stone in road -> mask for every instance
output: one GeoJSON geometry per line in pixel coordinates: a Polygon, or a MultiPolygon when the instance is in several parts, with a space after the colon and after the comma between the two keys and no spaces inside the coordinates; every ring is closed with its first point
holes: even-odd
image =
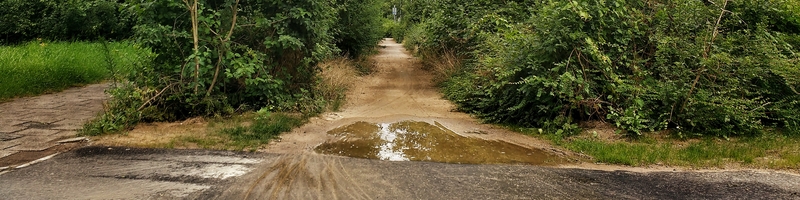
{"type": "Polygon", "coordinates": [[[74,137],[85,122],[95,117],[103,108],[103,101],[109,97],[103,92],[110,85],[106,84],[94,84],[89,86],[68,89],[61,92],[32,97],[19,98],[5,103],[0,104],[0,167],[19,164],[38,159],[68,148],[57,148],[58,141],[65,138],[74,137]]]}

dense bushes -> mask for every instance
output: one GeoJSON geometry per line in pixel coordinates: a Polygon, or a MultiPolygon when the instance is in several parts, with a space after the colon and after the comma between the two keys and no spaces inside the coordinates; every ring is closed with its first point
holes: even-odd
{"type": "Polygon", "coordinates": [[[287,111],[311,114],[320,112],[330,95],[321,94],[315,86],[320,82],[318,63],[343,52],[353,56],[359,56],[376,45],[383,33],[380,23],[379,0],[343,0],[334,2],[317,0],[284,1],[278,0],[258,0],[250,1],[228,0],[171,0],[167,1],[149,1],[131,4],[128,9],[133,11],[135,18],[134,37],[137,42],[157,53],[151,65],[138,69],[123,86],[112,90],[115,97],[109,104],[112,108],[93,125],[86,126],[87,134],[96,134],[120,130],[140,121],[168,121],[197,116],[224,115],[239,111],[263,108],[270,111],[287,111]]]}
{"type": "Polygon", "coordinates": [[[336,32],[334,35],[336,45],[343,53],[348,55],[352,58],[358,57],[375,47],[385,34],[385,30],[383,26],[382,8],[383,4],[380,0],[337,0],[336,5],[342,6],[338,11],[338,21],[334,27],[336,32]]]}
{"type": "Polygon", "coordinates": [[[684,0],[664,2],[611,0],[550,1],[538,4],[527,13],[523,10],[534,6],[530,1],[499,8],[477,3],[472,4],[451,0],[428,4],[437,12],[419,23],[424,29],[422,36],[406,37],[406,43],[416,43],[425,51],[439,51],[443,48],[466,50],[468,61],[462,73],[450,79],[445,85],[444,92],[463,109],[495,122],[542,127],[570,132],[575,129],[574,123],[585,120],[603,120],[612,122],[629,134],[637,135],[645,131],[671,129],[680,134],[703,134],[723,136],[759,133],[767,127],[779,127],[791,132],[797,130],[800,94],[796,90],[800,75],[797,40],[800,15],[794,2],[781,0],[739,1],[704,1],[684,0]],[[458,18],[458,13],[470,13],[458,18]],[[442,13],[451,10],[457,13],[442,13]]]}
{"type": "Polygon", "coordinates": [[[142,69],[131,80],[135,87],[147,91],[161,91],[149,94],[141,107],[142,111],[152,110],[163,114],[148,114],[143,116],[159,116],[159,118],[146,120],[173,120],[193,116],[230,113],[237,109],[249,109],[267,107],[277,109],[300,110],[317,109],[310,105],[297,103],[300,101],[313,101],[314,96],[309,92],[315,81],[315,64],[338,51],[332,43],[333,38],[330,30],[334,24],[336,11],[329,3],[313,0],[288,2],[263,0],[242,2],[231,1],[157,1],[138,5],[138,24],[135,28],[138,41],[159,53],[151,67],[142,69]]]}
{"type": "Polygon", "coordinates": [[[0,40],[0,44],[15,44],[39,38],[50,40],[92,40],[100,38],[113,39],[122,39],[130,36],[130,29],[132,25],[129,13],[125,12],[125,4],[110,0],[53,0],[49,1],[9,0],[0,1],[0,40]]]}

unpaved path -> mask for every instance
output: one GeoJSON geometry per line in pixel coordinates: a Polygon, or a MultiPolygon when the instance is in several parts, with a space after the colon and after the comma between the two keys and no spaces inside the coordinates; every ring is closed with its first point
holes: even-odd
{"type": "Polygon", "coordinates": [[[457,133],[470,137],[478,137],[490,140],[501,140],[527,147],[541,149],[574,160],[577,156],[532,138],[478,122],[467,114],[452,111],[455,106],[443,99],[431,82],[431,76],[419,67],[418,61],[412,57],[398,44],[391,40],[385,40],[381,45],[380,55],[376,56],[377,73],[362,79],[348,95],[348,103],[341,112],[327,113],[288,134],[284,134],[281,141],[270,145],[264,152],[268,152],[270,158],[251,173],[244,176],[214,198],[223,199],[592,199],[691,198],[740,199],[762,198],[773,199],[800,198],[800,177],[789,174],[747,171],[710,173],[678,172],[654,172],[604,171],[523,165],[473,165],[420,162],[398,162],[360,159],[317,154],[313,147],[335,138],[325,133],[332,129],[361,121],[373,123],[388,123],[406,120],[422,121],[431,123],[438,122],[457,133]]]}
{"type": "Polygon", "coordinates": [[[402,46],[389,38],[381,43],[380,53],[374,57],[377,64],[376,72],[369,76],[361,78],[349,92],[347,104],[343,108],[341,112],[327,113],[318,118],[312,118],[309,123],[295,130],[291,133],[282,135],[282,141],[271,145],[264,152],[294,154],[313,153],[313,147],[333,138],[326,133],[332,129],[361,121],[373,123],[388,123],[406,120],[411,120],[432,123],[437,122],[459,134],[471,137],[477,137],[492,140],[501,140],[527,147],[545,149],[552,153],[565,153],[543,142],[487,124],[482,124],[467,114],[454,111],[455,107],[452,103],[444,99],[432,82],[430,73],[422,69],[418,60],[410,55],[402,46]]]}
{"type": "Polygon", "coordinates": [[[85,122],[95,117],[103,108],[103,101],[109,97],[103,92],[110,85],[103,83],[68,89],[61,92],[31,97],[18,98],[12,101],[0,104],[0,168],[18,165],[70,149],[74,144],[61,145],[59,140],[76,136],[77,130],[81,129],[85,122]]]}

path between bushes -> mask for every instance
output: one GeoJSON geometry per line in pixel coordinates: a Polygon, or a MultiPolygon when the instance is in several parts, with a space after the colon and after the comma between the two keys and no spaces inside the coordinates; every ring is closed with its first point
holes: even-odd
{"type": "Polygon", "coordinates": [[[475,165],[426,162],[397,162],[322,155],[315,152],[313,148],[321,143],[337,139],[326,132],[333,129],[362,121],[372,123],[389,123],[406,120],[438,123],[461,135],[489,140],[501,140],[527,147],[540,149],[573,161],[578,160],[579,156],[533,138],[480,122],[467,114],[453,111],[455,106],[443,98],[431,81],[432,74],[422,69],[418,60],[410,55],[401,45],[390,39],[381,43],[380,54],[374,57],[377,66],[376,73],[360,79],[348,95],[348,101],[341,112],[327,113],[290,133],[282,135],[280,141],[269,145],[264,151],[269,161],[261,163],[250,173],[243,176],[228,187],[221,187],[214,198],[225,199],[643,199],[739,199],[762,198],[773,199],[800,198],[800,176],[775,172],[740,171],[726,172],[675,172],[668,170],[635,169],[627,172],[619,167],[608,170],[586,169],[586,165],[575,162],[556,167],[524,165],[475,165]]]}
{"type": "Polygon", "coordinates": [[[67,151],[82,141],[58,141],[75,137],[85,122],[95,117],[103,108],[103,103],[108,97],[103,91],[110,86],[106,83],[103,83],[68,89],[61,92],[32,97],[19,98],[5,103],[0,104],[0,168],[11,167],[18,165],[60,152],[67,151]]]}
{"type": "Polygon", "coordinates": [[[89,198],[112,199],[800,199],[800,179],[797,175],[767,171],[747,171],[701,172],[664,170],[660,171],[615,168],[611,170],[544,166],[495,164],[489,165],[383,161],[317,154],[313,149],[316,145],[335,138],[325,133],[329,130],[356,122],[387,123],[408,120],[439,123],[459,134],[493,140],[503,140],[527,147],[543,149],[570,159],[577,156],[530,137],[478,122],[466,114],[452,111],[454,106],[442,98],[433,85],[429,73],[419,68],[418,61],[392,40],[385,40],[379,54],[375,57],[377,72],[360,80],[347,96],[349,100],[341,112],[327,113],[311,119],[309,123],[282,136],[280,141],[257,153],[193,150],[166,150],[117,147],[87,147],[65,153],[35,165],[0,175],[0,196],[12,199],[84,199],[89,198]]]}

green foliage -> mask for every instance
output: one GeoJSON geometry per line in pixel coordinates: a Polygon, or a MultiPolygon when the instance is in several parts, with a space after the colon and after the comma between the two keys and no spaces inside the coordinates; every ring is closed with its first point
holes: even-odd
{"type": "Polygon", "coordinates": [[[425,30],[425,24],[416,24],[411,26],[407,29],[403,29],[401,33],[396,33],[396,35],[400,35],[399,37],[395,37],[396,40],[403,43],[404,47],[410,50],[415,51],[419,50],[419,47],[423,45],[427,40],[427,36],[425,30]]]}
{"type": "Polygon", "coordinates": [[[164,120],[172,120],[201,115],[227,114],[236,109],[266,107],[282,110],[300,110],[305,108],[299,102],[314,98],[309,91],[314,82],[316,63],[336,52],[331,31],[335,21],[335,9],[326,1],[251,1],[241,2],[231,1],[197,1],[197,26],[193,26],[190,7],[179,1],[155,1],[133,5],[137,13],[138,25],[134,28],[139,41],[159,53],[152,68],[143,69],[137,76],[130,77],[136,87],[145,90],[165,90],[144,107],[151,107],[174,116],[164,120]]]}
{"type": "Polygon", "coordinates": [[[588,139],[577,139],[573,141],[565,142],[564,146],[574,151],[581,152],[594,157],[598,162],[639,166],[658,164],[691,166],[696,167],[705,167],[712,166],[717,167],[726,166],[730,163],[742,164],[748,166],[776,168],[792,168],[797,165],[799,161],[796,156],[789,152],[796,150],[795,145],[798,138],[776,135],[760,136],[749,138],[742,138],[737,141],[720,142],[710,138],[706,138],[702,141],[684,142],[689,144],[677,145],[672,141],[657,143],[643,141],[627,142],[606,142],[588,139]],[[772,159],[759,159],[767,156],[772,159]]]}
{"type": "Polygon", "coordinates": [[[386,38],[393,38],[396,40],[401,39],[403,38],[398,38],[403,36],[403,34],[399,32],[403,30],[402,29],[401,25],[397,22],[391,19],[383,18],[382,23],[382,27],[384,31],[384,33],[383,37],[386,38]]]}
{"type": "Polygon", "coordinates": [[[302,125],[302,121],[300,118],[281,113],[271,113],[265,110],[260,110],[256,115],[252,125],[246,127],[244,126],[238,126],[221,130],[221,134],[227,136],[230,141],[228,146],[231,146],[237,150],[243,150],[249,148],[254,151],[261,145],[269,143],[272,139],[277,138],[279,134],[290,131],[294,128],[302,125]]]}
{"type": "Polygon", "coordinates": [[[141,121],[144,113],[153,110],[141,111],[140,107],[145,103],[147,96],[152,95],[153,91],[142,91],[128,83],[122,83],[106,91],[112,97],[107,103],[106,109],[104,114],[85,124],[80,131],[81,135],[95,136],[104,134],[117,132],[125,130],[141,121]]]}
{"type": "MultiPolygon", "coordinates": [[[[516,0],[499,3],[491,1],[447,0],[421,2],[417,1],[403,1],[404,25],[406,32],[401,38],[405,38],[407,34],[414,34],[419,32],[410,31],[414,28],[421,28],[416,24],[424,24],[425,40],[417,41],[422,51],[437,52],[448,50],[456,50],[458,55],[467,54],[474,50],[476,45],[482,41],[479,36],[479,32],[494,32],[500,24],[494,22],[509,21],[520,21],[527,17],[528,7],[533,5],[535,1],[525,0],[516,0]],[[497,21],[487,20],[485,16],[495,16],[497,21]]],[[[403,39],[399,41],[407,41],[403,39]]]]}
{"type": "Polygon", "coordinates": [[[335,26],[336,32],[334,36],[336,39],[336,46],[345,54],[353,58],[361,56],[375,47],[385,34],[382,8],[382,1],[378,0],[337,0],[335,4],[339,6],[338,15],[338,20],[335,26]]]}
{"type": "Polygon", "coordinates": [[[289,1],[267,0],[246,1],[230,0],[180,0],[131,2],[125,9],[135,17],[134,36],[138,42],[158,53],[147,67],[139,68],[126,79],[131,81],[116,92],[124,94],[110,110],[120,113],[106,113],[109,123],[122,122],[121,126],[126,128],[140,121],[172,121],[197,116],[222,116],[241,111],[263,108],[273,111],[299,112],[310,115],[321,112],[328,100],[316,90],[319,81],[317,64],[341,52],[356,57],[369,52],[384,34],[381,24],[380,0],[344,0],[335,2],[315,0],[289,1]]]}
{"type": "Polygon", "coordinates": [[[122,39],[130,36],[130,28],[132,24],[130,20],[130,13],[125,12],[125,4],[109,0],[56,0],[50,1],[6,0],[0,2],[0,29],[0,44],[15,44],[39,38],[51,40],[91,40],[99,38],[122,39]]]}
{"type": "Polygon", "coordinates": [[[149,54],[148,50],[127,42],[116,42],[105,45],[101,43],[77,42],[58,42],[52,43],[45,41],[34,41],[15,46],[0,46],[0,73],[5,75],[0,81],[0,101],[14,97],[34,95],[62,90],[72,86],[95,83],[116,75],[121,75],[129,73],[137,66],[147,62],[143,58],[149,54]]]}
{"type": "Polygon", "coordinates": [[[796,2],[783,0],[737,1],[689,1],[649,2],[618,0],[598,1],[594,0],[548,1],[537,3],[522,1],[507,5],[492,5],[485,2],[463,2],[453,0],[428,2],[421,13],[431,13],[411,27],[420,27],[421,31],[406,31],[404,43],[432,53],[454,48],[468,57],[463,71],[445,83],[444,93],[464,110],[474,113],[490,121],[536,127],[562,127],[570,131],[572,123],[587,120],[603,120],[612,122],[628,135],[640,135],[644,132],[673,128],[680,134],[701,134],[721,136],[758,134],[767,127],[780,127],[796,131],[798,107],[797,81],[800,73],[796,42],[800,15],[796,10],[796,2]]]}

